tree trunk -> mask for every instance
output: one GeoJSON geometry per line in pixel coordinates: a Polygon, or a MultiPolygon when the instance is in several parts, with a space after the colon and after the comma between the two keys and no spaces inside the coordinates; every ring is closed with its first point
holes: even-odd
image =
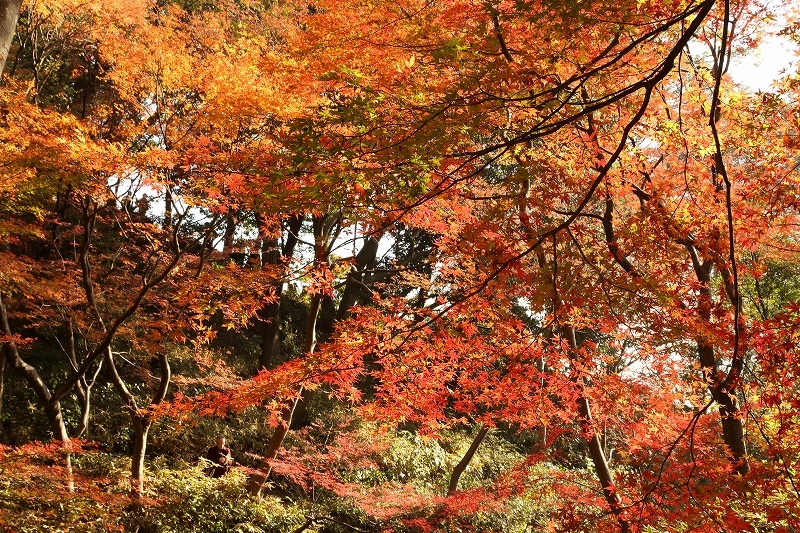
{"type": "Polygon", "coordinates": [[[172,231],[173,227],[173,198],[171,186],[167,185],[165,192],[165,200],[164,215],[163,224],[162,228],[166,231],[172,231]]]}
{"type": "Polygon", "coordinates": [[[148,433],[152,422],[143,417],[134,415],[132,418],[132,424],[134,431],[134,450],[131,459],[131,493],[134,497],[138,498],[142,496],[144,488],[145,470],[145,456],[147,444],[148,433]]]}
{"type": "Polygon", "coordinates": [[[21,7],[22,0],[0,0],[0,76],[2,76],[16,28],[17,22],[21,7]]]}
{"type": "Polygon", "coordinates": [[[374,236],[370,236],[366,238],[363,246],[355,258],[355,262],[346,280],[346,284],[336,316],[337,321],[347,317],[351,308],[355,305],[359,298],[364,292],[368,292],[364,283],[364,271],[373,267],[375,263],[379,246],[379,239],[374,236]]]}
{"type": "Polygon", "coordinates": [[[5,355],[10,357],[12,366],[26,381],[35,393],[43,407],[51,429],[53,439],[60,442],[65,453],[65,469],[67,481],[67,488],[71,493],[74,489],[74,483],[72,469],[70,447],[70,439],[63,418],[59,401],[51,401],[52,397],[49,389],[40,376],[35,368],[23,360],[20,355],[9,324],[7,311],[0,292],[0,324],[2,331],[10,340],[3,343],[5,355]]]}
{"type": "MultiPolygon", "coordinates": [[[[577,401],[581,427],[589,449],[589,454],[606,500],[612,513],[616,518],[622,532],[627,533],[631,531],[630,523],[622,515],[621,498],[616,489],[612,474],[606,458],[600,438],[593,426],[593,421],[589,401],[582,392],[584,386],[582,377],[575,377],[581,392],[577,401]]],[[[570,347],[573,351],[578,349],[577,341],[574,328],[570,326],[563,326],[562,335],[568,340],[570,347]]]]}
{"type": "MultiPolygon", "coordinates": [[[[747,454],[746,442],[744,438],[744,430],[735,389],[730,391],[725,385],[726,376],[719,371],[718,361],[714,351],[714,347],[702,338],[697,338],[697,347],[698,357],[706,384],[714,400],[719,404],[722,428],[723,440],[730,454],[735,471],[741,475],[747,474],[750,469],[747,454]]],[[[697,278],[701,285],[699,296],[698,313],[701,319],[711,325],[712,319],[712,302],[711,277],[713,262],[708,260],[701,264],[693,247],[688,247],[692,259],[697,278]]]]}
{"type": "Polygon", "coordinates": [[[228,256],[233,250],[234,237],[238,223],[238,215],[234,212],[230,212],[226,218],[223,239],[223,247],[222,251],[223,255],[228,256]]]}
{"type": "MultiPolygon", "coordinates": [[[[259,471],[251,475],[248,481],[248,490],[255,495],[259,494],[271,471],[270,463],[276,456],[296,416],[304,411],[312,395],[311,391],[301,388],[296,399],[281,412],[281,422],[276,429],[260,462],[259,471]]],[[[312,218],[315,243],[315,263],[319,265],[326,263],[330,245],[335,239],[333,229],[340,219],[340,213],[312,218]]],[[[317,341],[317,330],[320,311],[329,296],[318,293],[313,295],[309,309],[304,338],[304,355],[313,354],[317,341]]],[[[366,266],[374,263],[378,247],[378,239],[369,236],[356,259],[357,263],[348,277],[348,286],[351,282],[351,276],[361,275],[366,266]]],[[[350,296],[340,304],[338,316],[346,316],[351,306],[356,302],[358,293],[363,289],[363,282],[355,282],[350,296]]],[[[299,229],[300,220],[297,224],[293,236],[296,240],[296,233],[299,229]]],[[[292,234],[290,222],[290,236],[292,234]]],[[[294,241],[290,250],[294,248],[294,241]]]]}
{"type": "Polygon", "coordinates": [[[263,321],[262,327],[261,350],[258,363],[257,372],[266,369],[272,368],[274,359],[278,355],[280,336],[280,300],[283,288],[283,283],[275,287],[275,297],[279,300],[266,304],[259,313],[260,317],[263,321]]]}
{"type": "MultiPolygon", "coordinates": [[[[60,407],[60,402],[51,402],[51,393],[36,369],[21,358],[15,342],[12,340],[4,343],[5,353],[10,357],[11,365],[26,381],[33,390],[42,404],[49,423],[52,435],[55,440],[67,442],[69,439],[63,419],[60,407]]],[[[0,294],[0,316],[4,333],[10,338],[12,335],[7,314],[7,310],[0,294]]]]}
{"type": "MultiPolygon", "coordinates": [[[[109,348],[105,355],[105,361],[108,374],[116,391],[126,403],[126,407],[130,414],[132,427],[134,431],[134,450],[131,459],[131,496],[138,499],[143,494],[145,474],[144,465],[148,434],[152,421],[149,416],[140,414],[135,398],[124,383],[116,368],[111,351],[109,348]]],[[[165,397],[171,378],[171,371],[166,352],[161,352],[158,356],[161,376],[159,386],[150,403],[155,404],[161,403],[165,397]]]]}
{"type": "Polygon", "coordinates": [[[3,345],[0,345],[0,419],[2,416],[3,408],[4,386],[5,379],[6,356],[6,352],[7,348],[3,345]]]}
{"type": "MultiPolygon", "coordinates": [[[[259,314],[263,321],[261,351],[257,371],[273,367],[274,358],[278,355],[280,341],[279,335],[280,329],[280,302],[284,283],[282,279],[274,287],[276,301],[265,305],[259,314]]],[[[282,251],[279,251],[277,239],[271,239],[265,238],[263,246],[265,250],[263,254],[262,265],[276,267],[284,261],[290,261],[293,256],[298,239],[298,235],[304,219],[304,215],[297,215],[289,218],[285,243],[282,251]]],[[[259,217],[259,224],[262,224],[262,217],[259,217]]]]}
{"type": "MultiPolygon", "coordinates": [[[[720,407],[723,441],[731,458],[734,470],[741,475],[747,474],[750,470],[744,433],[736,392],[738,387],[738,375],[733,375],[730,384],[728,376],[719,371],[718,361],[713,345],[704,338],[697,336],[696,340],[698,358],[705,383],[713,399],[720,407]]],[[[698,316],[708,324],[712,324],[712,273],[714,265],[713,259],[701,260],[694,241],[685,237],[682,231],[666,222],[666,231],[676,243],[686,246],[697,278],[700,283],[698,302],[698,316]]],[[[607,208],[603,223],[606,239],[610,250],[619,264],[632,275],[639,276],[629,261],[619,255],[614,236],[611,214],[612,203],[608,199],[606,203],[607,208]]],[[[738,293],[738,287],[733,286],[730,273],[726,271],[723,264],[719,264],[723,284],[732,304],[737,307],[737,315],[741,315],[741,299],[738,293]]],[[[634,193],[642,203],[652,202],[658,212],[663,211],[663,206],[647,193],[635,187],[634,193]]],[[[734,364],[730,374],[737,373],[741,370],[734,364]]],[[[712,175],[716,174],[716,168],[712,166],[712,175]]]]}
{"type": "MultiPolygon", "coordinates": [[[[300,404],[308,401],[309,390],[301,388],[296,399],[281,411],[281,422],[276,428],[258,467],[258,472],[251,474],[247,487],[250,494],[259,495],[271,472],[270,462],[275,458],[290,428],[295,412],[300,404]]],[[[312,354],[316,344],[316,337],[315,333],[316,323],[323,296],[322,294],[315,294],[312,299],[307,320],[305,335],[304,353],[308,355],[312,354]]]]}
{"type": "MultiPolygon", "coordinates": [[[[140,304],[148,287],[163,280],[176,265],[183,252],[176,252],[172,261],[159,276],[147,283],[139,292],[134,302],[125,313],[116,319],[110,328],[107,327],[96,300],[89,254],[89,249],[97,214],[97,205],[87,200],[83,206],[83,216],[84,234],[80,249],[78,261],[82,272],[82,280],[87,303],[90,307],[104,335],[103,341],[92,352],[76,371],[72,384],[66,387],[70,380],[61,388],[68,390],[83,379],[90,363],[97,354],[102,353],[108,376],[115,390],[123,401],[130,415],[135,437],[134,453],[131,466],[132,496],[137,497],[142,495],[144,480],[144,456],[151,421],[148,414],[140,414],[135,397],[130,391],[116,368],[111,347],[117,329],[124,319],[134,313],[140,304]]],[[[171,371],[166,353],[161,351],[158,355],[161,376],[160,382],[151,404],[160,403],[165,397],[171,378],[171,371]]],[[[172,200],[171,189],[167,186],[167,208],[164,219],[165,227],[172,230],[172,200]]],[[[78,365],[72,353],[73,364],[78,365]]]]}
{"type": "MultiPolygon", "coordinates": [[[[590,458],[599,481],[606,501],[612,513],[615,517],[622,533],[628,533],[632,530],[629,522],[622,514],[621,498],[616,489],[612,474],[606,458],[600,438],[593,426],[593,420],[589,402],[584,393],[585,385],[583,377],[575,373],[571,378],[580,392],[577,401],[578,411],[582,433],[588,445],[590,458]]],[[[553,259],[549,266],[543,251],[539,254],[540,267],[552,266],[553,314],[558,325],[562,301],[558,290],[557,275],[558,264],[557,257],[557,242],[554,236],[553,241],[553,259]]],[[[570,351],[569,356],[571,363],[578,348],[575,328],[568,324],[560,326],[560,335],[568,341],[570,351]]]]}
{"type": "Polygon", "coordinates": [[[715,67],[712,73],[715,81],[710,110],[709,124],[715,144],[715,157],[710,169],[713,183],[717,183],[717,190],[725,193],[728,245],[728,258],[730,262],[730,271],[722,258],[710,248],[711,256],[716,257],[724,288],[735,310],[734,319],[734,345],[730,370],[726,375],[716,374],[711,391],[712,397],[720,406],[720,411],[724,441],[733,459],[733,466],[738,474],[745,475],[750,471],[742,421],[736,391],[741,389],[741,373],[743,369],[746,346],[741,346],[740,342],[744,337],[745,321],[741,295],[739,291],[738,271],[735,250],[734,215],[731,196],[732,184],[727,172],[723,155],[723,148],[717,128],[723,109],[720,99],[720,87],[722,78],[727,70],[726,53],[729,54],[728,31],[731,19],[730,6],[725,2],[720,47],[714,54],[715,67]]]}
{"type": "MultiPolygon", "coordinates": [[[[259,466],[259,471],[251,475],[248,481],[248,489],[251,494],[259,495],[271,471],[270,462],[275,458],[292,423],[293,418],[297,410],[302,410],[310,397],[310,392],[306,388],[301,388],[296,399],[281,412],[281,423],[277,426],[259,466]]],[[[327,263],[330,243],[333,229],[341,217],[339,213],[334,215],[316,216],[312,218],[315,243],[315,264],[320,265],[327,263]]],[[[304,338],[303,354],[307,356],[313,353],[317,341],[316,330],[319,313],[325,294],[317,293],[312,296],[306,323],[304,338]]]]}
{"type": "Polygon", "coordinates": [[[489,431],[489,426],[481,426],[465,454],[459,462],[454,468],[450,480],[448,490],[448,496],[455,494],[458,488],[459,481],[461,476],[473,458],[478,448],[485,438],[489,431]]]}
{"type": "MultiPolygon", "coordinates": [[[[280,302],[284,283],[282,278],[275,283],[273,290],[273,294],[276,300],[264,305],[259,314],[263,322],[260,354],[257,371],[273,367],[273,361],[278,352],[280,324],[280,302]]],[[[263,266],[269,268],[277,268],[281,263],[281,257],[278,240],[273,238],[263,240],[262,261],[263,266]]]]}
{"type": "Polygon", "coordinates": [[[75,392],[80,408],[81,415],[80,416],[80,423],[75,433],[75,438],[80,439],[88,429],[90,406],[90,390],[85,389],[80,381],[75,388],[75,392]]]}
{"type": "MultiPolygon", "coordinates": [[[[81,439],[88,431],[91,408],[91,392],[102,367],[102,360],[90,381],[83,377],[75,384],[75,392],[80,408],[81,413],[79,426],[76,429],[75,438],[81,439]]],[[[68,360],[74,372],[78,372],[78,365],[77,352],[72,318],[70,316],[69,323],[69,336],[68,343],[66,348],[62,347],[66,353],[68,360]]]]}

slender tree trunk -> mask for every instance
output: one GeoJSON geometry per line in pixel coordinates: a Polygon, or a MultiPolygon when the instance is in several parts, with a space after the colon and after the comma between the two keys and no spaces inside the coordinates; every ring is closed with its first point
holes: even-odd
{"type": "Polygon", "coordinates": [[[282,252],[283,256],[289,259],[293,257],[296,246],[299,241],[299,234],[306,215],[300,214],[289,217],[287,225],[287,231],[282,252]]]}
{"type": "MultiPolygon", "coordinates": [[[[736,393],[738,388],[738,374],[730,383],[726,383],[728,377],[720,371],[717,357],[713,346],[706,338],[696,337],[698,358],[706,385],[714,400],[719,406],[721,420],[723,441],[731,458],[733,467],[738,474],[743,475],[750,471],[743,425],[736,393]]],[[[713,297],[711,288],[714,263],[712,259],[701,260],[694,240],[687,240],[683,233],[669,222],[665,222],[666,233],[677,243],[685,246],[689,253],[696,276],[700,284],[698,303],[698,316],[705,322],[711,325],[713,297]]],[[[636,277],[640,276],[626,258],[620,256],[614,236],[611,214],[613,204],[607,199],[607,207],[603,225],[609,247],[618,263],[630,274],[636,277]]],[[[737,306],[741,317],[741,299],[737,294],[738,288],[733,285],[729,272],[724,271],[724,264],[719,264],[722,275],[722,281],[733,305],[737,306]]],[[[657,213],[664,215],[662,205],[649,194],[637,188],[633,188],[634,193],[644,205],[648,202],[652,203],[657,213]]],[[[717,173],[712,166],[712,175],[717,173]]],[[[731,373],[738,370],[732,368],[731,373]]]]}
{"type": "MultiPolygon", "coordinates": [[[[590,458],[605,498],[612,513],[615,517],[622,533],[628,533],[632,531],[630,523],[623,515],[624,510],[621,505],[621,498],[616,489],[612,473],[607,461],[600,438],[593,426],[593,419],[589,402],[584,393],[585,384],[582,376],[575,374],[571,377],[580,392],[577,403],[581,429],[588,446],[590,458]]],[[[558,271],[557,242],[553,237],[552,263],[548,264],[552,267],[553,314],[558,325],[559,317],[562,305],[558,287],[558,271]]],[[[575,328],[568,324],[563,324],[560,328],[560,335],[568,341],[570,350],[569,356],[571,361],[578,349],[575,328]]],[[[540,267],[548,266],[543,250],[539,255],[540,267]]]]}
{"type": "Polygon", "coordinates": [[[2,76],[16,28],[17,22],[21,7],[22,0],[0,0],[0,76],[2,76]]]}
{"type": "Polygon", "coordinates": [[[171,185],[167,185],[165,192],[165,205],[164,212],[163,229],[167,231],[172,231],[173,221],[173,197],[171,185]]]}
{"type": "MultiPolygon", "coordinates": [[[[739,475],[746,475],[750,470],[742,420],[740,414],[740,409],[736,395],[735,386],[729,391],[725,386],[726,375],[719,371],[718,361],[713,346],[706,340],[698,337],[697,342],[698,357],[707,386],[713,398],[719,405],[723,437],[724,442],[732,459],[733,467],[739,475]]],[[[710,324],[712,320],[712,303],[711,276],[713,264],[710,259],[701,264],[693,247],[688,247],[691,255],[698,280],[701,284],[699,295],[698,313],[701,319],[710,324]]]]}
{"type": "Polygon", "coordinates": [[[750,470],[749,462],[747,458],[747,451],[743,425],[740,413],[740,408],[734,392],[729,392],[722,390],[716,394],[717,401],[720,405],[720,414],[722,423],[724,440],[731,454],[735,470],[738,474],[743,475],[747,474],[750,470]]]}
{"type": "Polygon", "coordinates": [[[145,456],[147,445],[148,434],[151,426],[151,421],[140,416],[132,416],[132,424],[134,431],[134,447],[133,454],[131,458],[131,491],[133,496],[137,498],[141,497],[144,491],[145,469],[145,456]]]}
{"type": "Polygon", "coordinates": [[[90,381],[83,379],[76,384],[75,389],[76,396],[78,400],[80,408],[80,423],[75,432],[75,438],[85,438],[88,434],[89,426],[91,415],[91,396],[93,387],[102,368],[102,361],[90,381]]]}
{"type": "Polygon", "coordinates": [[[10,339],[3,343],[4,351],[10,358],[12,366],[26,381],[35,393],[43,407],[51,429],[53,439],[60,442],[65,454],[65,467],[67,487],[71,493],[74,489],[74,484],[71,460],[70,445],[70,439],[63,418],[59,401],[52,401],[51,392],[38,373],[36,369],[21,358],[10,327],[7,310],[0,292],[0,325],[4,334],[10,339]]]}
{"type": "Polygon", "coordinates": [[[257,371],[272,368],[273,362],[279,351],[280,337],[280,300],[283,289],[283,283],[276,285],[274,294],[277,299],[277,301],[266,304],[259,313],[262,320],[261,352],[260,352],[257,371]]]}
{"type": "Polygon", "coordinates": [[[458,489],[458,486],[461,476],[473,458],[477,450],[487,435],[490,428],[482,425],[473,440],[465,454],[459,462],[454,468],[450,480],[448,490],[448,496],[455,494],[458,489]]]}
{"type": "MultiPolygon", "coordinates": [[[[296,399],[281,411],[281,422],[276,428],[272,436],[259,466],[259,471],[251,475],[248,481],[248,490],[251,494],[259,495],[263,486],[271,473],[271,461],[276,457],[289,430],[298,404],[307,402],[309,391],[302,387],[296,399]]],[[[316,337],[315,333],[316,323],[323,296],[319,294],[315,294],[312,299],[307,321],[305,334],[304,353],[308,355],[312,354],[316,344],[316,337]]]]}
{"type": "MultiPolygon", "coordinates": [[[[132,496],[137,497],[141,496],[143,489],[144,477],[144,455],[149,424],[144,422],[143,418],[140,414],[135,398],[128,388],[118,372],[114,361],[110,340],[105,346],[103,356],[109,378],[116,391],[123,400],[131,418],[135,441],[131,465],[131,490],[132,496]]],[[[105,323],[97,304],[92,277],[92,270],[88,252],[96,215],[96,208],[90,215],[87,206],[84,223],[84,240],[80,249],[79,262],[81,266],[83,277],[83,283],[87,301],[104,333],[108,333],[105,323]]],[[[165,227],[167,227],[167,216],[171,216],[171,212],[165,215],[165,227]]],[[[168,188],[168,201],[172,200],[168,188]]],[[[169,374],[165,378],[169,381],[169,374]]],[[[162,386],[164,377],[162,373],[162,386]]],[[[171,218],[168,224],[171,226],[171,218]]]]}
{"type": "Polygon", "coordinates": [[[80,381],[76,386],[74,390],[80,407],[81,415],[80,417],[81,421],[77,429],[76,428],[75,438],[81,438],[86,431],[88,426],[90,402],[89,390],[84,389],[83,385],[80,381]]]}
{"type": "MultiPolygon", "coordinates": [[[[275,458],[296,416],[303,412],[311,397],[311,391],[301,388],[296,399],[281,412],[281,422],[274,432],[259,466],[259,472],[252,474],[248,482],[248,490],[253,494],[258,495],[271,472],[270,462],[275,458]]],[[[340,219],[339,213],[322,217],[313,217],[315,245],[315,263],[320,264],[326,263],[331,243],[336,238],[332,234],[333,228],[340,219]]],[[[318,322],[320,311],[328,296],[316,293],[312,298],[307,319],[304,339],[304,354],[311,355],[316,347],[318,322]]],[[[348,277],[348,285],[351,276],[360,275],[367,265],[374,263],[378,247],[378,240],[371,237],[365,241],[364,247],[357,256],[357,263],[348,277]]],[[[354,293],[341,303],[338,315],[344,317],[357,299],[357,294],[363,289],[363,282],[354,283],[354,293]]]]}
{"type": "MultiPolygon", "coordinates": [[[[5,353],[9,355],[12,366],[26,381],[36,394],[43,406],[54,439],[65,442],[69,440],[60,408],[60,402],[51,402],[51,393],[36,369],[21,358],[15,342],[12,340],[4,343],[5,353]]],[[[0,316],[4,333],[10,338],[12,334],[7,315],[7,311],[0,293],[0,316]]]]}
{"type": "Polygon", "coordinates": [[[234,212],[230,212],[226,218],[223,239],[223,246],[222,253],[227,256],[232,252],[235,234],[238,223],[238,215],[234,212]]]}
{"type": "Polygon", "coordinates": [[[727,258],[730,262],[730,272],[723,258],[711,248],[711,255],[717,259],[717,265],[721,274],[723,285],[734,309],[734,325],[735,339],[730,370],[726,375],[716,374],[711,393],[713,398],[720,406],[724,441],[732,457],[734,468],[739,475],[746,475],[750,471],[742,421],[736,392],[741,390],[741,378],[746,350],[746,338],[745,327],[746,321],[739,288],[737,261],[735,255],[734,213],[732,203],[732,184],[727,172],[723,154],[723,146],[717,127],[723,111],[720,96],[721,81],[728,69],[730,48],[728,31],[730,26],[731,16],[729,2],[725,2],[722,23],[722,30],[719,48],[713,55],[715,64],[713,69],[714,85],[709,122],[715,145],[715,152],[714,162],[711,166],[711,177],[719,192],[725,192],[727,231],[727,254],[727,258]]]}
{"type": "MultiPolygon", "coordinates": [[[[105,361],[108,374],[116,391],[126,403],[126,407],[130,415],[132,427],[134,431],[134,449],[131,459],[131,495],[135,498],[141,497],[144,489],[145,471],[144,466],[148,435],[152,422],[148,415],[140,414],[136,400],[117,371],[111,351],[109,348],[105,355],[105,361]]],[[[171,371],[166,352],[158,354],[161,375],[159,386],[152,399],[151,404],[161,403],[165,398],[171,379],[171,371]]]]}
{"type": "MultiPolygon", "coordinates": [[[[317,339],[323,342],[329,338],[337,321],[346,318],[355,304],[372,292],[363,281],[365,271],[374,266],[379,245],[379,239],[371,236],[366,239],[362,248],[357,255],[354,263],[345,281],[345,288],[337,310],[333,299],[326,294],[322,299],[315,332],[317,339]]],[[[302,421],[309,403],[314,393],[310,391],[306,391],[297,405],[293,413],[293,421],[302,421]]]]}
{"type": "MultiPolygon", "coordinates": [[[[621,498],[616,489],[612,473],[607,460],[600,437],[593,426],[593,419],[589,402],[583,393],[584,384],[582,378],[576,377],[576,381],[581,391],[577,401],[581,427],[589,449],[589,453],[594,469],[599,481],[605,498],[620,527],[620,531],[627,533],[631,531],[630,523],[622,515],[621,498]]],[[[570,347],[573,351],[578,349],[577,341],[574,328],[570,326],[563,326],[562,335],[568,340],[570,347]]]]}
{"type": "MultiPolygon", "coordinates": [[[[91,408],[91,392],[97,377],[102,367],[102,361],[90,381],[83,377],[75,384],[75,393],[81,410],[80,423],[76,429],[75,438],[82,438],[88,431],[91,408]]],[[[69,362],[74,372],[78,372],[78,365],[77,352],[72,317],[69,318],[69,337],[67,347],[65,351],[69,362]]]]}
{"type": "MultiPolygon", "coordinates": [[[[281,423],[277,426],[259,466],[259,471],[251,475],[248,481],[248,489],[251,494],[258,495],[269,476],[271,471],[270,463],[276,456],[290,428],[295,414],[298,410],[302,410],[310,397],[310,392],[306,388],[301,388],[296,399],[281,412],[281,423]]],[[[327,260],[333,228],[339,222],[340,214],[316,217],[312,218],[315,243],[315,264],[320,265],[327,264],[327,260]]],[[[320,310],[325,295],[318,293],[312,296],[305,328],[303,352],[306,356],[312,354],[316,346],[317,339],[316,330],[320,310]]]]}
{"type": "MultiPolygon", "coordinates": [[[[144,480],[144,457],[150,423],[149,415],[141,415],[135,397],[130,391],[116,368],[111,347],[115,332],[123,320],[134,313],[144,296],[145,290],[156,281],[160,282],[176,265],[183,252],[177,253],[173,260],[157,278],[148,282],[140,291],[133,305],[108,328],[100,311],[95,295],[89,251],[98,209],[96,204],[87,199],[83,204],[84,228],[83,241],[80,246],[78,262],[81,267],[83,285],[87,303],[92,310],[99,325],[104,334],[103,342],[95,348],[76,372],[75,381],[70,388],[84,378],[88,365],[97,353],[102,353],[108,376],[114,388],[125,404],[130,416],[135,437],[134,453],[131,461],[132,496],[137,497],[142,495],[144,480]]],[[[166,352],[160,352],[158,356],[160,368],[160,384],[150,404],[158,404],[164,400],[171,378],[171,371],[166,352]]],[[[172,230],[171,191],[167,186],[167,199],[170,209],[165,215],[165,228],[172,230]]]]}
{"type": "MultiPolygon", "coordinates": [[[[275,283],[273,290],[275,301],[265,304],[260,311],[260,317],[263,321],[261,343],[261,351],[257,371],[273,367],[273,361],[278,352],[280,325],[280,306],[284,283],[282,278],[275,283]]],[[[262,261],[264,268],[277,268],[281,263],[281,254],[279,248],[279,242],[275,237],[263,240],[262,261]]]]}
{"type": "Polygon", "coordinates": [[[91,418],[91,396],[94,385],[99,374],[102,369],[102,360],[90,381],[84,379],[76,384],[76,395],[79,401],[81,413],[79,426],[76,429],[76,438],[84,438],[88,437],[89,426],[91,418]]]}
{"type": "MultiPolygon", "coordinates": [[[[259,314],[263,322],[261,349],[257,371],[272,367],[274,359],[278,355],[280,343],[280,303],[284,284],[282,279],[275,284],[274,291],[276,301],[265,305],[259,314]]],[[[264,267],[276,268],[285,261],[290,261],[293,256],[298,239],[299,232],[305,217],[300,214],[289,218],[286,238],[283,250],[279,250],[279,244],[277,239],[266,237],[267,233],[263,226],[263,217],[259,217],[260,229],[265,236],[263,258],[262,262],[264,267]]]]}
{"type": "MultiPolygon", "coordinates": [[[[543,423],[540,430],[541,438],[541,444],[535,447],[538,451],[542,451],[546,449],[547,445],[548,431],[548,427],[546,423],[543,423]]],[[[543,353],[540,360],[540,366],[539,370],[541,373],[540,387],[544,391],[546,383],[545,379],[546,363],[543,353]]]]}
{"type": "Polygon", "coordinates": [[[0,345],[0,418],[2,417],[3,409],[4,386],[5,378],[6,356],[6,351],[7,349],[5,345],[0,345]]]}

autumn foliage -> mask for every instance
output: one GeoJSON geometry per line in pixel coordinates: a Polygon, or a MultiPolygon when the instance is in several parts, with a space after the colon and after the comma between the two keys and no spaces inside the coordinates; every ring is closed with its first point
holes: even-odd
{"type": "MultiPolygon", "coordinates": [[[[35,0],[23,4],[0,87],[0,419],[0,469],[19,473],[0,486],[15,507],[62,498],[94,510],[97,528],[135,530],[162,513],[161,530],[180,530],[182,490],[198,492],[197,517],[216,505],[231,513],[213,527],[287,531],[685,531],[796,531],[800,526],[800,429],[796,379],[800,373],[800,205],[798,73],[788,70],[766,91],[755,91],[733,74],[731,64],[780,31],[784,42],[799,43],[796,6],[753,1],[338,1],[116,0],[111,2],[35,0]],[[217,486],[184,461],[203,454],[214,429],[228,426],[241,455],[238,471],[217,486]],[[116,467],[120,452],[131,457],[128,474],[116,467]],[[39,488],[25,483],[29,475],[45,481],[39,488]],[[108,519],[94,504],[115,508],[108,519]],[[183,490],[169,476],[189,478],[183,490]]],[[[77,518],[55,513],[72,528],[77,518]]]]}

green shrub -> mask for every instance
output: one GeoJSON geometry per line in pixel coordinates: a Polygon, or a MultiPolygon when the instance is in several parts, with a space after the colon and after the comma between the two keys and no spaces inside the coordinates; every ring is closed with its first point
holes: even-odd
{"type": "Polygon", "coordinates": [[[147,492],[157,503],[152,505],[135,502],[127,508],[123,520],[126,531],[137,531],[141,533],[177,533],[202,531],[208,533],[222,533],[234,531],[250,532],[279,533],[295,529],[306,520],[298,507],[282,505],[277,498],[256,498],[249,495],[244,488],[246,483],[245,474],[239,470],[233,470],[220,479],[209,478],[203,474],[201,467],[185,465],[182,469],[159,467],[151,478],[147,492]]]}

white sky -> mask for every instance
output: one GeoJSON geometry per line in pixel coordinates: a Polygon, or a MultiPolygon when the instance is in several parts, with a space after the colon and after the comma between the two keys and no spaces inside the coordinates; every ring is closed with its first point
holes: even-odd
{"type": "MultiPolygon", "coordinates": [[[[769,91],[773,82],[780,76],[783,69],[790,71],[797,68],[798,62],[795,46],[788,38],[777,35],[773,35],[764,39],[761,46],[755,49],[751,55],[745,58],[734,58],[731,62],[729,73],[736,82],[741,83],[754,91],[769,91]]],[[[773,31],[779,30],[782,23],[777,21],[773,23],[773,31]]]]}

